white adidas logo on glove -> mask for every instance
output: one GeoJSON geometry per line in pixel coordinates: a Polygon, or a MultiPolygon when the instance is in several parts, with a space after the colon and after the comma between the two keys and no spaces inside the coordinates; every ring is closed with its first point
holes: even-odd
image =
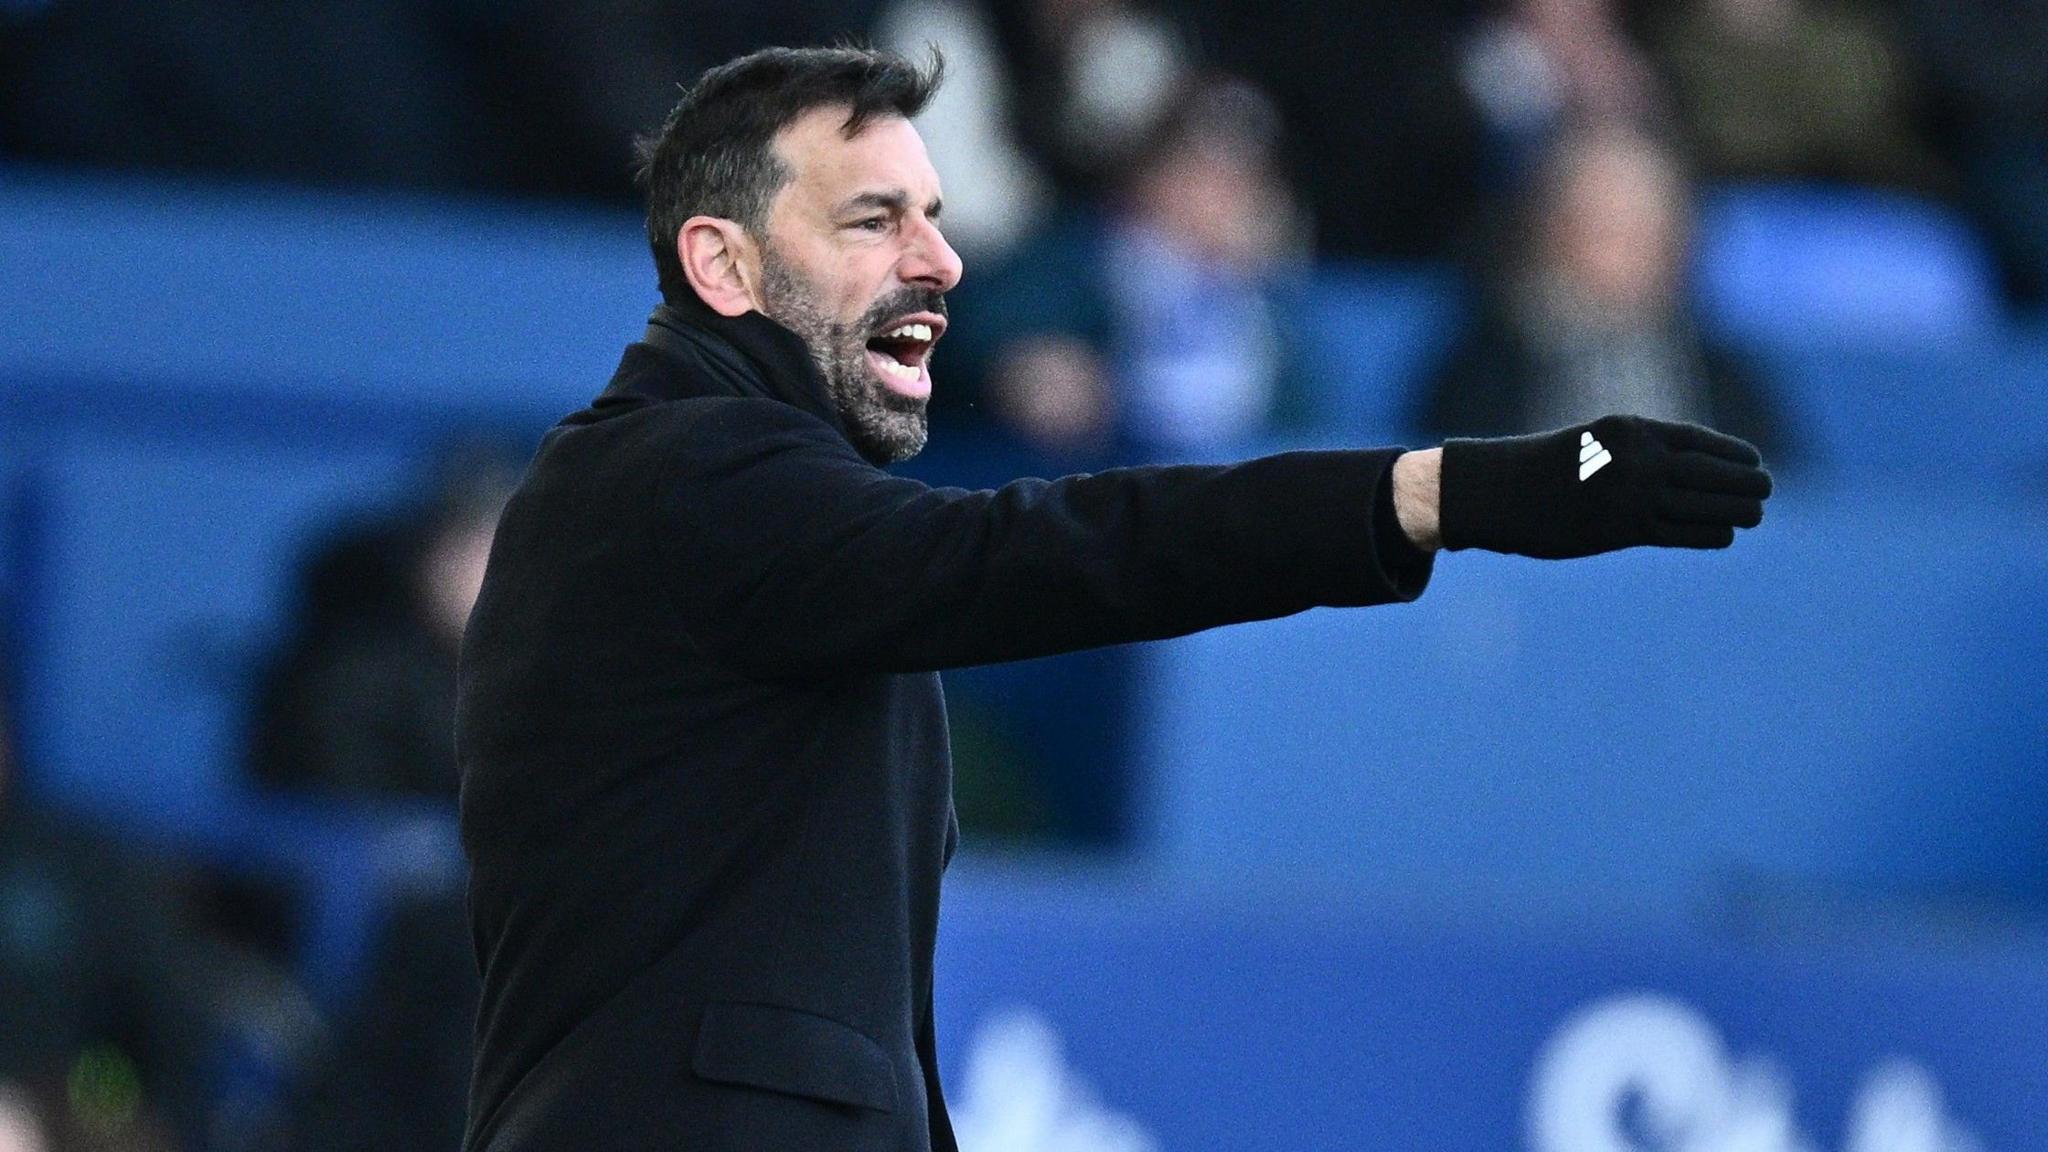
{"type": "Polygon", "coordinates": [[[1583,482],[1613,460],[1612,456],[1589,431],[1582,433],[1580,444],[1578,479],[1583,482]]]}

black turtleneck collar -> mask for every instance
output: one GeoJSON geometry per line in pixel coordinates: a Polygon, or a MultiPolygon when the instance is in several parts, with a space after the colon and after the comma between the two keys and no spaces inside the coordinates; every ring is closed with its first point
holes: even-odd
{"type": "MultiPolygon", "coordinates": [[[[706,361],[724,371],[716,373],[741,394],[783,401],[817,415],[842,433],[846,431],[823,374],[802,339],[788,328],[754,310],[733,318],[720,315],[692,295],[684,300],[666,302],[655,307],[641,341],[678,367],[706,361]]],[[[706,381],[690,379],[673,372],[636,373],[631,390],[655,399],[673,399],[706,394],[706,381]]],[[[615,378],[614,390],[625,381],[615,378]]]]}

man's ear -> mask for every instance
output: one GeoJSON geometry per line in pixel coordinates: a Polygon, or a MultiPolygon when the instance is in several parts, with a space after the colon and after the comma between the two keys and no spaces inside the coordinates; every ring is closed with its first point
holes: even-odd
{"type": "Polygon", "coordinates": [[[699,215],[686,220],[677,237],[678,258],[689,283],[703,302],[722,316],[735,317],[759,308],[761,302],[757,294],[759,259],[754,242],[737,223],[722,218],[699,215]]]}

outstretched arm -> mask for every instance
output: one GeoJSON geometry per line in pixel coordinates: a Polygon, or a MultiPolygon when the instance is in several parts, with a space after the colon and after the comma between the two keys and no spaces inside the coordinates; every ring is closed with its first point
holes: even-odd
{"type": "Polygon", "coordinates": [[[1390,492],[1396,449],[1284,453],[1232,465],[1124,468],[1051,480],[1023,479],[990,491],[935,488],[873,468],[824,422],[772,401],[726,401],[674,409],[673,470],[658,486],[658,539],[688,634],[701,646],[755,679],[798,681],[870,672],[922,671],[1040,656],[1098,645],[1160,638],[1323,606],[1358,606],[1415,598],[1429,579],[1431,556],[1404,540],[1390,492]]]}
{"type": "Polygon", "coordinates": [[[1736,527],[1756,524],[1771,483],[1749,445],[1699,427],[1618,416],[1538,436],[1448,442],[1442,449],[1291,453],[1230,465],[1124,469],[1051,481],[1021,480],[989,492],[930,487],[874,469],[824,423],[773,402],[732,402],[696,409],[676,447],[677,470],[660,485],[660,537],[688,630],[698,643],[758,678],[799,680],[877,671],[919,671],[1037,656],[1103,644],[1160,638],[1322,606],[1354,606],[1412,599],[1423,591],[1435,549],[1472,548],[1562,559],[1638,545],[1726,548],[1736,527]]]}

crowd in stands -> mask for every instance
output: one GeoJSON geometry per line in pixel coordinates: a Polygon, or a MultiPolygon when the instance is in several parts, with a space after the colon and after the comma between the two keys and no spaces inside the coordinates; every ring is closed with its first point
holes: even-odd
{"type": "MultiPolygon", "coordinates": [[[[2003,259],[2015,303],[2033,299],[2039,276],[2040,147],[2016,142],[2048,118],[1943,98],[1943,62],[1974,34],[1988,61],[2006,54],[1988,25],[1953,13],[1989,7],[2038,37],[2048,8],[1975,3],[1895,7],[1818,0],[1684,0],[1632,5],[1599,0],[1509,0],[1488,4],[1343,6],[1343,12],[1215,3],[1157,8],[1111,1],[998,6],[984,21],[989,47],[969,57],[1022,80],[976,90],[991,106],[934,108],[935,134],[965,145],[937,156],[970,176],[967,199],[1005,206],[1002,227],[966,231],[982,257],[959,293],[944,404],[986,419],[1060,465],[1212,452],[1299,426],[1320,382],[1303,378],[1289,294],[1315,259],[1422,257],[1455,262],[1472,288],[1467,330],[1416,406],[1413,427],[1436,434],[1498,434],[1546,427],[1614,409],[1709,421],[1761,442],[1779,464],[1796,459],[1799,436],[1736,349],[1699,321],[1688,279],[1698,203],[1713,188],[1756,182],[1877,189],[1970,212],[2003,259]],[[1993,174],[1961,123],[2000,134],[1993,174]]],[[[972,6],[924,0],[950,30],[974,29],[972,6]]],[[[2002,106],[2023,105],[2038,71],[2009,68],[2002,106]]],[[[893,41],[908,46],[915,32],[890,25],[893,41]]]]}
{"type": "Polygon", "coordinates": [[[1175,105],[1220,72],[1265,92],[1287,130],[1274,159],[1305,208],[1303,233],[1322,257],[1416,258],[1454,255],[1489,209],[1517,199],[1561,132],[1588,124],[1630,123],[1681,147],[1689,166],[1709,179],[1798,177],[1886,185],[1950,201],[1969,211],[1999,246],[2015,290],[2039,300],[2043,287],[2048,100],[2048,0],[1417,0],[1338,6],[1307,0],[1018,0],[770,0],[746,6],[667,0],[625,3],[481,4],[460,0],[320,1],[276,9],[181,0],[141,8],[102,0],[22,0],[0,8],[0,58],[12,80],[0,99],[0,150],[10,157],[309,181],[632,199],[629,141],[660,119],[681,79],[751,46],[862,36],[903,48],[941,39],[955,56],[954,85],[927,125],[961,208],[958,240],[970,256],[996,254],[1028,236],[1035,219],[1125,192],[1175,105]]]}
{"type": "MultiPolygon", "coordinates": [[[[1880,187],[1956,208],[1994,245],[2016,306],[2048,299],[2048,0],[1490,0],[1332,4],[1317,0],[1018,0],[801,0],[482,4],[464,0],[317,0],[285,5],[19,0],[0,10],[0,160],[320,183],[628,201],[632,136],[658,123],[680,80],[745,48],[858,34],[909,50],[943,40],[954,77],[922,125],[948,188],[948,227],[968,260],[936,403],[1042,472],[1222,453],[1301,426],[1317,401],[1293,294],[1317,260],[1434,260],[1456,263],[1471,284],[1470,320],[1414,400],[1414,425],[1438,435],[1518,433],[1619,410],[1709,423],[1759,442],[1771,461],[1798,460],[1802,430],[1694,313],[1685,280],[1700,189],[1726,181],[1797,180],[1880,187]]],[[[0,1151],[456,1147],[476,981],[460,903],[439,896],[394,911],[368,988],[339,1016],[316,1019],[290,974],[290,898],[145,857],[64,816],[15,803],[0,729],[0,1151]]],[[[451,805],[457,792],[450,738],[456,650],[513,466],[466,453],[419,516],[342,531],[307,562],[296,620],[249,705],[250,789],[354,804],[398,796],[451,805]]],[[[1104,798],[1005,778],[1000,751],[979,755],[972,723],[961,727],[963,818],[1006,835],[1111,840],[1104,798]]],[[[1109,656],[1077,657],[1076,696],[1113,700],[1128,671],[1109,656]]],[[[1112,742],[1059,754],[1099,780],[1115,779],[1112,742]]]]}

